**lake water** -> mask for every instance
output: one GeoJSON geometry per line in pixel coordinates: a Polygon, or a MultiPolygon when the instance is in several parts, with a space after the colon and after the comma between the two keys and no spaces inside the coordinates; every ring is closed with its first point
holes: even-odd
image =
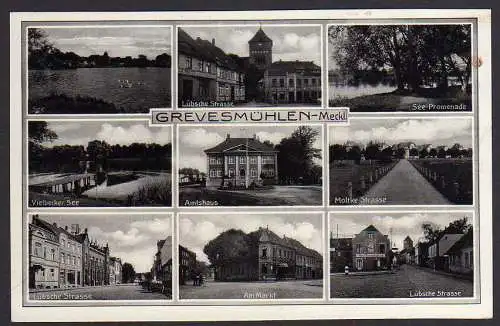
{"type": "Polygon", "coordinates": [[[379,84],[374,86],[366,84],[364,84],[357,86],[347,86],[331,84],[329,86],[329,99],[342,98],[352,98],[369,95],[392,92],[397,89],[395,86],[379,84]]]}
{"type": "Polygon", "coordinates": [[[67,70],[30,70],[28,78],[29,98],[33,99],[46,97],[53,93],[66,95],[71,97],[80,96],[87,96],[103,100],[113,104],[119,108],[123,108],[128,112],[147,112],[150,107],[170,107],[171,99],[171,69],[158,67],[140,68],[131,67],[129,68],[82,68],[67,70]]]}

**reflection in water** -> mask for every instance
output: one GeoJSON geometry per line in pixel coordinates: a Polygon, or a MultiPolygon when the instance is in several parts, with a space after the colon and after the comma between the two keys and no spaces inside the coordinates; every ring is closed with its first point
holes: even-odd
{"type": "Polygon", "coordinates": [[[388,84],[385,85],[380,83],[376,85],[365,84],[361,84],[358,86],[337,85],[331,83],[329,86],[329,99],[342,98],[353,98],[361,96],[371,95],[376,94],[386,93],[395,91],[397,88],[396,86],[392,86],[388,84]]]}
{"type": "Polygon", "coordinates": [[[42,98],[54,94],[63,94],[71,97],[86,96],[103,100],[131,112],[147,112],[147,108],[158,107],[170,107],[171,99],[171,70],[167,68],[152,67],[146,68],[128,68],[85,68],[62,70],[30,70],[28,84],[30,99],[42,98]]]}

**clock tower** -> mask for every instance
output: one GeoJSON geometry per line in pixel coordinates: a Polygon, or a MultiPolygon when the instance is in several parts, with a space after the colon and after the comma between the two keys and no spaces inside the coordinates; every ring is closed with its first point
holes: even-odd
{"type": "Polygon", "coordinates": [[[250,63],[255,65],[258,69],[264,70],[272,64],[272,50],[273,42],[264,32],[260,26],[259,29],[253,37],[248,41],[249,47],[249,59],[250,63]]]}

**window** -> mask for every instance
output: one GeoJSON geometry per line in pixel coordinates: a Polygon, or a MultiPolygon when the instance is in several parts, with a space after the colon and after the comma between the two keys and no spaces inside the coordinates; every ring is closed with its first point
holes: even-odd
{"type": "Polygon", "coordinates": [[[297,79],[297,86],[299,86],[299,88],[302,84],[302,80],[301,79],[297,79]]]}
{"type": "Polygon", "coordinates": [[[246,164],[246,156],[240,156],[239,159],[239,163],[242,164],[246,164]]]}
{"type": "Polygon", "coordinates": [[[385,254],[385,244],[379,244],[379,253],[384,254],[385,254]]]}
{"type": "Polygon", "coordinates": [[[63,253],[61,253],[61,263],[65,263],[65,254],[63,253]]]}
{"type": "Polygon", "coordinates": [[[235,175],[234,170],[233,167],[232,169],[231,167],[228,171],[228,175],[230,178],[234,177],[234,173],[235,175]]]}
{"type": "Polygon", "coordinates": [[[217,170],[211,169],[209,173],[210,177],[216,177],[216,171],[217,170]]]}
{"type": "Polygon", "coordinates": [[[217,177],[222,177],[222,170],[221,169],[217,169],[217,177]]]}
{"type": "Polygon", "coordinates": [[[201,59],[198,64],[198,70],[203,72],[203,65],[204,67],[203,62],[201,59]]]}
{"type": "Polygon", "coordinates": [[[253,168],[249,171],[251,172],[250,175],[252,177],[256,177],[257,175],[257,170],[253,168]]]}
{"type": "Polygon", "coordinates": [[[373,233],[368,233],[368,239],[373,239],[374,235],[373,233]]]}
{"type": "Polygon", "coordinates": [[[192,69],[192,57],[188,57],[190,56],[186,57],[185,65],[187,69],[192,69]]]}
{"type": "Polygon", "coordinates": [[[356,244],[356,253],[361,253],[361,244],[356,244]]]}
{"type": "Polygon", "coordinates": [[[228,163],[231,164],[235,164],[235,156],[228,156],[228,163]]]}
{"type": "Polygon", "coordinates": [[[209,159],[209,163],[212,164],[216,164],[216,158],[214,157],[210,157],[209,159]]]}
{"type": "Polygon", "coordinates": [[[280,87],[284,87],[285,85],[284,79],[282,78],[280,78],[280,87]]]}
{"type": "Polygon", "coordinates": [[[277,80],[278,79],[274,78],[272,80],[272,86],[275,87],[277,86],[277,80]]]}
{"type": "Polygon", "coordinates": [[[311,82],[314,87],[316,84],[316,79],[312,78],[314,79],[311,79],[311,82]]]}
{"type": "Polygon", "coordinates": [[[206,72],[210,73],[211,71],[211,66],[209,62],[207,62],[205,66],[205,72],[206,72]]]}
{"type": "Polygon", "coordinates": [[[56,257],[55,256],[55,249],[52,248],[50,251],[50,260],[55,261],[56,257]]]}
{"type": "Polygon", "coordinates": [[[55,278],[55,272],[53,268],[50,269],[50,274],[51,280],[54,280],[55,278]]]}
{"type": "Polygon", "coordinates": [[[280,248],[279,250],[278,254],[279,252],[279,257],[282,257],[282,251],[280,248]]]}
{"type": "Polygon", "coordinates": [[[42,244],[38,242],[35,242],[35,246],[34,251],[35,256],[41,257],[42,253],[42,244]]]}
{"type": "Polygon", "coordinates": [[[222,157],[218,157],[216,161],[217,164],[223,164],[223,158],[222,157]]]}
{"type": "Polygon", "coordinates": [[[251,156],[250,159],[250,163],[252,164],[256,164],[257,162],[257,157],[255,156],[251,156]]]}
{"type": "Polygon", "coordinates": [[[372,242],[368,243],[368,253],[374,253],[374,244],[375,243],[372,242]]]}
{"type": "Polygon", "coordinates": [[[263,248],[262,251],[262,256],[263,258],[267,258],[267,248],[263,248]]]}
{"type": "Polygon", "coordinates": [[[292,87],[294,86],[294,79],[290,78],[288,84],[291,88],[292,87]]]}

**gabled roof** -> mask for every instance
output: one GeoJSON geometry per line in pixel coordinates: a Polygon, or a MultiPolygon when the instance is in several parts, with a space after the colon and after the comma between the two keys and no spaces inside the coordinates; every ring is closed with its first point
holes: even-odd
{"type": "Polygon", "coordinates": [[[370,232],[378,232],[380,231],[373,226],[374,225],[370,225],[362,231],[363,233],[363,231],[370,232]]]}
{"type": "Polygon", "coordinates": [[[259,152],[277,152],[273,147],[269,145],[262,142],[255,138],[226,138],[224,141],[213,147],[204,151],[206,153],[221,153],[226,151],[237,147],[242,145],[246,147],[248,145],[249,150],[253,150],[259,152]]]}
{"type": "Polygon", "coordinates": [[[256,235],[259,240],[262,235],[266,235],[269,242],[292,248],[300,255],[317,257],[318,258],[322,258],[322,255],[315,250],[306,247],[301,243],[297,240],[287,237],[282,238],[272,231],[267,228],[260,227],[257,231],[251,233],[257,234],[256,235]]]}
{"type": "Polygon", "coordinates": [[[259,28],[259,29],[256,33],[248,42],[248,43],[255,42],[272,42],[272,39],[269,38],[262,29],[263,28],[259,28]]]}
{"type": "Polygon", "coordinates": [[[33,219],[33,224],[40,226],[58,236],[62,233],[63,233],[71,239],[79,242],[77,237],[75,235],[56,225],[52,224],[37,217],[36,219],[33,219]]]}
{"type": "Polygon", "coordinates": [[[460,252],[463,248],[473,246],[473,234],[472,230],[463,235],[457,242],[455,242],[451,248],[447,250],[447,254],[451,253],[460,252]]]}
{"type": "Polygon", "coordinates": [[[186,32],[182,28],[178,28],[178,51],[183,54],[203,59],[207,61],[215,62],[217,65],[234,70],[241,70],[239,62],[227,54],[221,49],[207,40],[198,38],[194,39],[186,32]]]}

